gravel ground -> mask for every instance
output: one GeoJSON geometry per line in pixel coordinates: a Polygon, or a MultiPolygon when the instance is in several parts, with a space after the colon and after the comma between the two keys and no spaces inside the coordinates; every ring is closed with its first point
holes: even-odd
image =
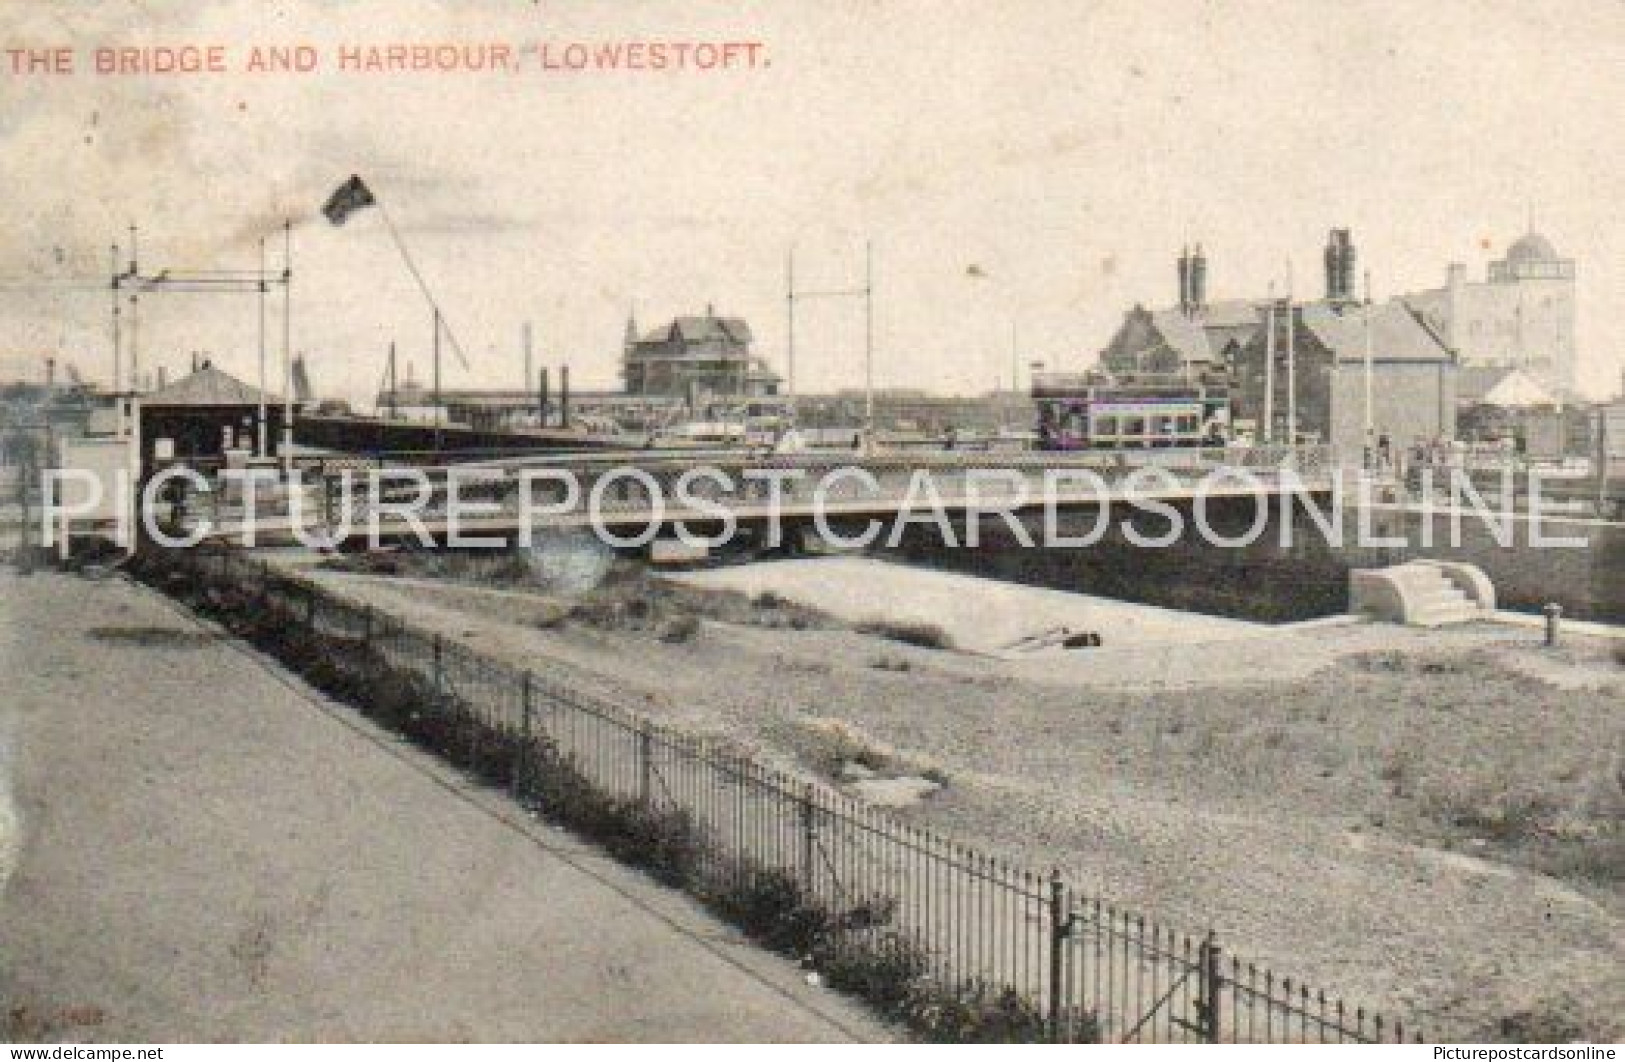
{"type": "Polygon", "coordinates": [[[1624,1036],[1619,825],[1625,810],[1625,730],[1619,709],[1625,678],[1604,642],[1574,637],[1557,653],[1541,648],[1537,632],[1486,623],[1428,631],[1364,624],[1260,628],[1252,635],[1128,645],[1013,660],[913,647],[832,624],[801,629],[763,622],[704,620],[688,641],[663,641],[656,615],[614,626],[557,620],[568,604],[528,595],[316,571],[323,583],[519,665],[556,670],[667,722],[732,738],[765,758],[811,772],[855,752],[903,770],[941,772],[947,788],[902,815],[1040,867],[1059,863],[1078,884],[1185,931],[1214,926],[1230,952],[1449,1037],[1624,1036]]]}

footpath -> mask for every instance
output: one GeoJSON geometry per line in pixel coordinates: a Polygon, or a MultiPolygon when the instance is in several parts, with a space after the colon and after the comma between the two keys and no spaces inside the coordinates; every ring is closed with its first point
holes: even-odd
{"type": "Polygon", "coordinates": [[[160,596],[126,580],[0,571],[0,1038],[128,1041],[851,1041],[889,1038],[891,1031],[854,1004],[806,982],[793,964],[759,951],[679,894],[663,889],[382,731],[160,596]]]}

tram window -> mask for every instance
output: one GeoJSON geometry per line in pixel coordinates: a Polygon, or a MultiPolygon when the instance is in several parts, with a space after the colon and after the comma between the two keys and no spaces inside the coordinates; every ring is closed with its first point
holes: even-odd
{"type": "Polygon", "coordinates": [[[1119,428],[1117,416],[1100,416],[1094,420],[1094,435],[1099,436],[1112,436],[1117,434],[1119,428]]]}
{"type": "Polygon", "coordinates": [[[1129,417],[1125,419],[1122,434],[1129,436],[1143,436],[1146,431],[1146,420],[1142,417],[1129,417]]]}
{"type": "Polygon", "coordinates": [[[1165,415],[1159,415],[1152,418],[1153,430],[1153,434],[1157,436],[1164,436],[1172,434],[1173,430],[1173,417],[1165,415]]]}
{"type": "Polygon", "coordinates": [[[1183,434],[1194,434],[1198,432],[1199,428],[1199,418],[1193,414],[1181,414],[1178,418],[1178,422],[1177,431],[1183,434]]]}

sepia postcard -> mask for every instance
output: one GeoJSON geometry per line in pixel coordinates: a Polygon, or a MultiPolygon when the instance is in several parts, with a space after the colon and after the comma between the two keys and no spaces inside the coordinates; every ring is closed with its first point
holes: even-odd
{"type": "Polygon", "coordinates": [[[0,1038],[12,1059],[205,1059],[268,1043],[345,1056],[384,1043],[481,1056],[507,1043],[592,1044],[1356,1044],[1411,1057],[1611,1059],[1625,1033],[1625,146],[1625,7],[1617,2],[1243,0],[0,0],[0,1038]]]}

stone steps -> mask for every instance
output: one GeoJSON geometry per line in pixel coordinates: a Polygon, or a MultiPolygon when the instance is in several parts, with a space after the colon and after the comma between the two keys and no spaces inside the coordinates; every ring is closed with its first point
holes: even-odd
{"type": "Polygon", "coordinates": [[[1461,565],[1449,565],[1417,561],[1383,569],[1368,569],[1351,572],[1351,604],[1355,612],[1410,625],[1432,627],[1481,619],[1494,611],[1493,590],[1481,573],[1461,565]]]}

